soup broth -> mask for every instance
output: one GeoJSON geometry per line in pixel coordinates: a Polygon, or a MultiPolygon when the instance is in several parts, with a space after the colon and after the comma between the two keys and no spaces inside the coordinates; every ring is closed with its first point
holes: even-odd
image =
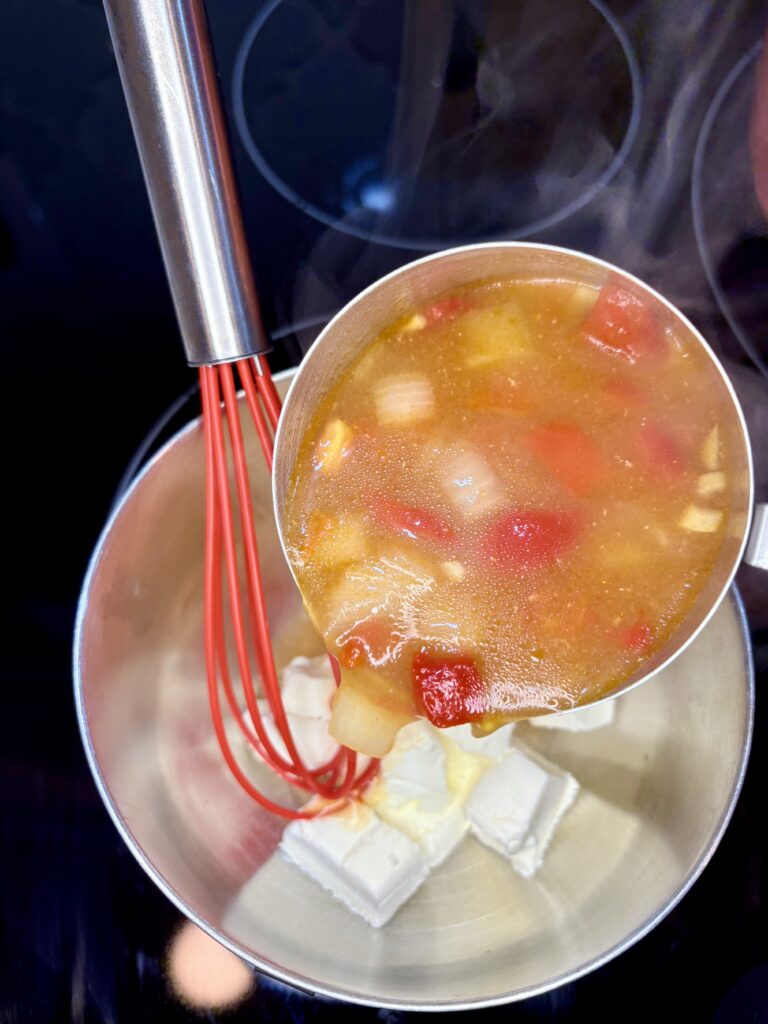
{"type": "Polygon", "coordinates": [[[342,374],[321,403],[300,447],[286,507],[286,546],[308,610],[343,671],[331,728],[337,739],[373,755],[385,752],[399,726],[419,714],[441,727],[471,721],[480,732],[512,719],[579,705],[609,693],[667,641],[691,608],[706,581],[727,529],[730,505],[729,440],[723,428],[724,385],[705,354],[661,324],[639,296],[620,280],[609,277],[601,290],[573,282],[517,279],[481,281],[445,294],[384,330],[342,374]]]}

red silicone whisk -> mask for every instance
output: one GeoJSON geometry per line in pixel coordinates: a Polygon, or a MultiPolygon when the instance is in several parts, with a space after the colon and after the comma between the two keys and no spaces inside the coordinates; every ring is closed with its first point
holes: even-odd
{"type": "Polygon", "coordinates": [[[206,457],[205,591],[205,661],[213,725],[226,763],[243,789],[264,808],[288,818],[311,816],[356,794],[376,774],[376,761],[358,775],[355,752],[341,747],[325,765],[308,769],[295,742],[283,704],[274,660],[260,566],[241,416],[251,416],[268,468],[272,469],[273,439],[282,406],[266,361],[267,342],[261,323],[242,224],[202,0],[105,0],[107,15],[188,360],[199,369],[206,457]],[[310,810],[297,810],[276,803],[262,793],[241,766],[227,736],[222,695],[245,740],[274,772],[308,794],[324,798],[310,810]],[[286,751],[276,749],[258,706],[264,700],[286,751]],[[228,615],[234,640],[234,658],[230,659],[225,630],[228,615]],[[238,384],[245,394],[238,400],[238,384]]]}
{"type": "Polygon", "coordinates": [[[367,783],[377,769],[373,761],[358,778],[355,752],[341,747],[329,762],[311,771],[305,766],[293,740],[283,705],[274,661],[262,583],[248,474],[233,365],[237,370],[267,464],[272,468],[272,441],[280,410],[280,401],[264,358],[200,368],[206,455],[205,621],[206,668],[213,721],[224,758],[240,785],[263,806],[287,817],[307,817],[317,811],[297,811],[277,805],[262,794],[242,771],[228,741],[221,710],[219,675],[229,707],[246,739],[273,770],[292,784],[326,799],[342,800],[367,783]],[[271,742],[259,710],[249,655],[248,635],[254,638],[253,646],[263,690],[273,720],[288,752],[288,759],[283,758],[271,742]],[[247,707],[247,717],[241,713],[229,670],[224,631],[224,587],[229,600],[237,665],[247,707]],[[235,520],[239,519],[243,540],[244,580],[239,575],[235,520]],[[226,449],[225,422],[230,436],[235,484],[230,486],[226,449]]]}

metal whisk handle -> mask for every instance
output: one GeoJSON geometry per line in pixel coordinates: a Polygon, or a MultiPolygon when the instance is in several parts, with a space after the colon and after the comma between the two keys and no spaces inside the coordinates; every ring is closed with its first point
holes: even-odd
{"type": "Polygon", "coordinates": [[[203,0],[104,0],[108,21],[188,361],[192,365],[222,363],[265,352],[269,347],[261,320],[243,228],[203,0]]]}

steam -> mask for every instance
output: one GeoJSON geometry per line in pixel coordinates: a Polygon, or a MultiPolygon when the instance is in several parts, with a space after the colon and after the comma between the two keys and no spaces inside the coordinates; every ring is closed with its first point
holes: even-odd
{"type": "MultiPolygon", "coordinates": [[[[705,117],[723,80],[743,52],[739,42],[750,35],[744,32],[744,11],[736,5],[724,5],[715,0],[683,0],[674,4],[674,11],[657,7],[645,22],[640,14],[627,26],[631,36],[645,35],[649,44],[644,64],[654,69],[653,75],[644,75],[644,115],[635,153],[614,188],[609,188],[600,205],[604,217],[601,247],[608,258],[642,277],[691,315],[704,314],[711,305],[691,219],[691,180],[694,154],[705,117]]],[[[707,205],[712,208],[712,189],[719,186],[736,195],[740,203],[751,187],[748,156],[748,110],[733,120],[719,119],[717,126],[717,152],[726,159],[717,162],[709,151],[702,156],[701,183],[707,205]]],[[[707,244],[714,255],[734,241],[731,218],[707,217],[707,244]]]]}
{"type": "MultiPolygon", "coordinates": [[[[341,185],[349,194],[324,212],[329,225],[321,230],[296,279],[289,314],[292,320],[322,321],[378,277],[417,256],[463,242],[518,238],[561,244],[598,254],[643,278],[691,316],[710,316],[712,304],[691,218],[691,181],[694,153],[707,112],[723,80],[761,30],[760,11],[712,0],[669,0],[663,4],[632,5],[621,17],[600,0],[529,0],[519,3],[422,0],[405,4],[398,61],[398,90],[381,155],[350,169],[341,185]]],[[[717,215],[720,200],[741,203],[752,188],[748,135],[754,75],[746,77],[731,116],[720,117],[701,168],[708,244],[716,265],[733,243],[733,217],[717,215]]],[[[341,18],[323,29],[340,37],[339,49],[356,45],[341,18]]],[[[300,339],[304,348],[317,331],[309,326],[300,339]]]]}

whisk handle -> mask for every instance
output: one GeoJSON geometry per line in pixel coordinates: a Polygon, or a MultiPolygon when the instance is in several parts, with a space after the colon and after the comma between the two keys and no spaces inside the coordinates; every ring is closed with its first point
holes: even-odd
{"type": "Polygon", "coordinates": [[[241,216],[203,0],[104,0],[109,26],[187,357],[191,365],[221,363],[264,352],[269,348],[261,320],[241,216]]]}

